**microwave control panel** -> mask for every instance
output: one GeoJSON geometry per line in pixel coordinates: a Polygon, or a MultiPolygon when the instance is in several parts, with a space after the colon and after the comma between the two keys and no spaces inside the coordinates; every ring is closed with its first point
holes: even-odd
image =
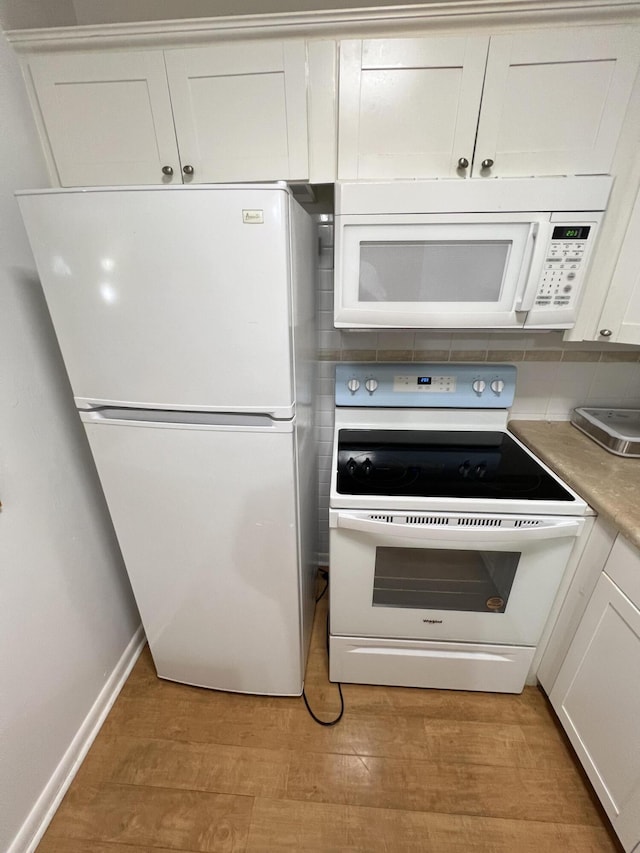
{"type": "Polygon", "coordinates": [[[553,225],[551,238],[549,242],[540,283],[535,297],[534,308],[551,310],[573,308],[576,303],[595,229],[593,225],[581,224],[553,225]]]}

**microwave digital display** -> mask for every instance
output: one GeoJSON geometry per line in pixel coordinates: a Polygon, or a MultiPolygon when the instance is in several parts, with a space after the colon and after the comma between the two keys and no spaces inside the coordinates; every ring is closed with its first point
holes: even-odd
{"type": "Polygon", "coordinates": [[[432,383],[432,377],[428,376],[418,376],[417,378],[417,382],[418,386],[431,385],[432,383]]]}
{"type": "Polygon", "coordinates": [[[557,226],[553,228],[552,240],[583,240],[588,238],[591,226],[557,226]]]}

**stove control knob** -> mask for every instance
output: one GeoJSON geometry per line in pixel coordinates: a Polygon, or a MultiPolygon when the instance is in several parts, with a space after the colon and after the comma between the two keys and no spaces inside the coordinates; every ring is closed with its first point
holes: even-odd
{"type": "Polygon", "coordinates": [[[347,383],[348,390],[353,394],[358,390],[360,386],[360,381],[356,378],[350,378],[347,383]]]}
{"type": "Polygon", "coordinates": [[[500,395],[504,389],[505,385],[504,380],[500,379],[494,379],[491,383],[491,389],[496,395],[500,395]]]}
{"type": "Polygon", "coordinates": [[[371,394],[377,389],[379,383],[375,378],[371,378],[366,380],[365,385],[366,390],[371,394]]]}
{"type": "Polygon", "coordinates": [[[370,476],[373,471],[373,464],[369,458],[366,458],[362,466],[362,469],[365,476],[370,476]]]}
{"type": "Polygon", "coordinates": [[[346,465],[347,472],[350,476],[354,476],[357,471],[357,464],[353,458],[350,458],[346,465]]]}
{"type": "Polygon", "coordinates": [[[473,391],[478,395],[481,395],[484,391],[486,387],[486,382],[481,379],[476,379],[472,384],[473,391]]]}

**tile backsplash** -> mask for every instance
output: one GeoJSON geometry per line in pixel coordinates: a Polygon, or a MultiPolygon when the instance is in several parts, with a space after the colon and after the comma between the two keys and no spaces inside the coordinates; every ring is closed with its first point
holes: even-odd
{"type": "Polygon", "coordinates": [[[493,362],[514,364],[517,369],[516,393],[510,416],[522,419],[568,420],[572,409],[578,405],[640,407],[640,348],[595,342],[564,343],[561,332],[456,332],[395,330],[387,331],[344,331],[333,328],[333,270],[328,268],[326,254],[317,275],[318,346],[319,351],[317,417],[319,446],[320,530],[320,560],[328,560],[328,501],[333,431],[334,391],[334,370],[337,361],[493,362]]]}

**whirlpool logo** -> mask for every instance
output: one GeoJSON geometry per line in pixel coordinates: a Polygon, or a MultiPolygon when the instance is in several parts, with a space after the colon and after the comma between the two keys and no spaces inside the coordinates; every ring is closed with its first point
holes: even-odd
{"type": "Polygon", "coordinates": [[[434,624],[443,624],[443,620],[441,619],[423,619],[423,623],[434,624]]]}

